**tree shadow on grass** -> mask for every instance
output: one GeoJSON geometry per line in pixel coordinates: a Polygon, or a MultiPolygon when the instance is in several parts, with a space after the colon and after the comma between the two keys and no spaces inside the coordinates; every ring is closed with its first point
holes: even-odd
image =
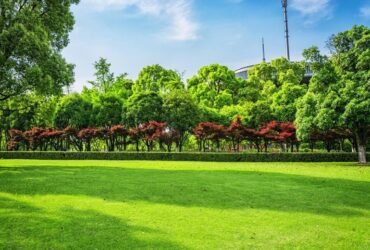
{"type": "Polygon", "coordinates": [[[161,232],[149,228],[129,225],[122,219],[107,215],[91,210],[78,210],[68,207],[63,207],[57,210],[40,209],[18,200],[0,197],[0,248],[3,249],[130,249],[134,248],[147,249],[186,249],[184,247],[168,241],[160,240],[161,232]],[[145,240],[136,236],[149,236],[145,240]]]}
{"type": "Polygon", "coordinates": [[[0,191],[14,194],[37,195],[57,194],[74,195],[86,195],[119,202],[140,201],[189,207],[199,207],[229,209],[241,209],[245,208],[260,209],[289,212],[303,212],[336,216],[362,216],[370,211],[370,182],[286,174],[253,171],[207,170],[202,171],[188,170],[135,169],[127,168],[93,167],[57,167],[53,166],[33,167],[0,167],[1,178],[0,191]]]}

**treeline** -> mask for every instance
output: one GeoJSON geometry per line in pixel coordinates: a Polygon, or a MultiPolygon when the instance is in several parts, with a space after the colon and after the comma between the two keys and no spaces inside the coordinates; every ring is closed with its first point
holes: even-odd
{"type": "Polygon", "coordinates": [[[351,150],[359,152],[359,162],[366,162],[366,149],[370,132],[370,56],[369,58],[370,30],[367,26],[355,26],[350,30],[340,33],[328,39],[331,55],[323,55],[316,46],[303,50],[303,61],[291,62],[284,58],[279,58],[267,63],[257,64],[248,71],[248,80],[238,78],[233,71],[226,67],[216,64],[203,67],[185,83],[178,72],[154,65],[143,68],[136,80],[131,80],[126,73],[117,76],[110,71],[111,65],[103,58],[95,63],[95,79],[79,93],[69,93],[68,84],[57,85],[66,87],[65,93],[40,91],[49,87],[30,89],[1,101],[0,120],[0,149],[5,150],[35,150],[90,150],[143,150],[176,150],[229,151],[250,149],[256,151],[297,149],[299,144],[303,149],[338,150],[351,150]],[[118,132],[111,131],[119,125],[128,135],[116,137],[118,132]],[[235,130],[238,136],[231,131],[233,124],[239,124],[242,129],[235,130]],[[311,67],[312,77],[305,76],[307,64],[311,67]],[[154,129],[156,123],[161,128],[154,129]],[[49,130],[36,128],[54,128],[49,130]]]}
{"type": "MultiPolygon", "coordinates": [[[[8,143],[8,151],[34,151],[38,150],[43,151],[100,151],[103,149],[107,151],[126,151],[130,145],[132,150],[141,151],[144,145],[146,151],[150,152],[156,149],[162,151],[172,152],[174,146],[180,153],[182,149],[181,135],[177,130],[170,128],[167,124],[162,122],[150,121],[137,127],[128,129],[121,125],[116,125],[109,128],[87,128],[79,130],[70,127],[60,130],[38,128],[34,128],[28,131],[23,131],[13,129],[9,131],[10,139],[8,143]]],[[[226,127],[220,124],[211,122],[201,122],[192,130],[192,134],[196,140],[199,151],[225,151],[236,152],[248,150],[260,152],[268,152],[270,148],[279,147],[282,152],[299,152],[299,147],[300,143],[296,136],[296,129],[293,123],[272,121],[266,124],[262,124],[258,130],[252,128],[248,128],[243,125],[239,116],[230,125],[226,127]],[[246,149],[242,147],[242,143],[249,147],[246,149]]],[[[313,152],[316,142],[323,142],[328,152],[334,149],[337,142],[343,149],[343,144],[346,139],[351,140],[353,149],[357,146],[349,131],[331,131],[325,134],[316,132],[311,135],[310,147],[313,152]]]]}

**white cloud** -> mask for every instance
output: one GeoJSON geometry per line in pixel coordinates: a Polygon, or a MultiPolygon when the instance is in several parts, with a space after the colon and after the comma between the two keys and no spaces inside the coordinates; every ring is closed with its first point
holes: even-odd
{"type": "Polygon", "coordinates": [[[292,0],[291,7],[302,14],[304,16],[305,20],[305,24],[310,24],[315,23],[320,20],[323,19],[328,19],[332,18],[333,12],[333,8],[331,5],[331,0],[292,0]]]}
{"type": "Polygon", "coordinates": [[[177,0],[175,1],[170,1],[165,9],[167,14],[171,17],[172,21],[172,26],[169,31],[170,36],[168,37],[174,40],[193,40],[197,39],[197,32],[199,27],[198,24],[194,22],[191,18],[192,13],[191,12],[190,0],[177,0]]]}
{"type": "Polygon", "coordinates": [[[365,6],[360,9],[361,16],[365,17],[366,18],[370,18],[370,6],[365,6]]]}
{"type": "Polygon", "coordinates": [[[316,14],[319,13],[326,12],[329,6],[329,4],[330,0],[293,0],[291,6],[295,9],[303,14],[308,15],[316,14]]]}
{"type": "Polygon", "coordinates": [[[238,4],[243,2],[245,0],[227,0],[227,2],[234,4],[238,4]]]}
{"type": "Polygon", "coordinates": [[[166,20],[168,28],[164,31],[168,39],[180,41],[194,40],[198,38],[198,34],[199,25],[193,20],[192,13],[192,0],[85,0],[85,2],[88,6],[101,11],[108,9],[119,9],[124,10],[130,7],[134,7],[137,8],[140,14],[155,17],[166,20]]]}

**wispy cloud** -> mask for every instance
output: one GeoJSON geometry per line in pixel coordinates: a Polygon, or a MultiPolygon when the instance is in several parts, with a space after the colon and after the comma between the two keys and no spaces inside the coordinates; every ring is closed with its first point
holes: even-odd
{"type": "Polygon", "coordinates": [[[193,19],[192,6],[192,0],[85,0],[86,6],[102,11],[109,9],[119,9],[124,11],[131,7],[137,8],[140,14],[154,17],[164,19],[167,27],[163,32],[166,38],[171,40],[182,41],[194,40],[198,38],[199,24],[193,19]]]}
{"type": "Polygon", "coordinates": [[[237,4],[241,3],[245,0],[225,0],[230,3],[237,4]]]}
{"type": "Polygon", "coordinates": [[[312,23],[317,21],[323,18],[330,18],[332,15],[331,0],[293,0],[291,4],[291,7],[299,12],[303,15],[305,16],[307,24],[308,23],[312,23]]]}
{"type": "Polygon", "coordinates": [[[365,6],[361,8],[360,11],[361,16],[366,18],[370,18],[370,6],[365,6]]]}

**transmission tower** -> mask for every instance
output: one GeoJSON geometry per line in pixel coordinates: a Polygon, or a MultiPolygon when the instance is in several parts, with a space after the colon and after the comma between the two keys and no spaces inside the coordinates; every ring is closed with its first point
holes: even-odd
{"type": "Polygon", "coordinates": [[[263,58],[263,62],[266,62],[266,60],[265,47],[264,38],[262,38],[262,48],[263,58]]]}
{"type": "Polygon", "coordinates": [[[287,58],[290,62],[290,53],[289,36],[289,31],[288,18],[288,14],[287,10],[288,6],[288,0],[281,0],[282,4],[284,17],[285,33],[286,45],[287,58]]]}

